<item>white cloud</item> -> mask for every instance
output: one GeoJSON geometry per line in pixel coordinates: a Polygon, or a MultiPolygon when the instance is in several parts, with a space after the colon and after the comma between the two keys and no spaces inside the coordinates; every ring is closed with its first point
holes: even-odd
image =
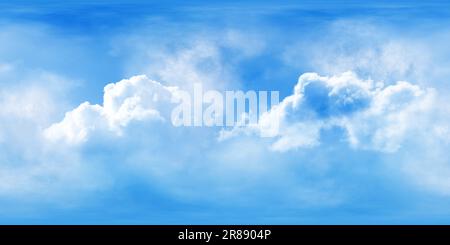
{"type": "Polygon", "coordinates": [[[88,102],[83,103],[73,110],[66,113],[65,117],[61,122],[53,124],[44,131],[45,137],[53,141],[63,140],[68,143],[75,144],[86,141],[89,137],[90,133],[94,131],[103,132],[112,132],[120,136],[122,128],[127,126],[130,121],[150,119],[155,120],[165,120],[161,113],[168,113],[167,108],[170,103],[177,88],[164,86],[159,83],[149,79],[144,75],[140,75],[106,85],[104,89],[103,105],[93,105],[88,102]]]}
{"type": "Polygon", "coordinates": [[[319,145],[320,130],[321,126],[315,123],[296,123],[291,126],[286,127],[285,129],[281,129],[283,132],[283,136],[278,138],[272,145],[271,150],[283,152],[293,148],[308,147],[313,147],[319,145]]]}
{"type": "Polygon", "coordinates": [[[420,115],[434,110],[435,96],[435,91],[432,89],[422,89],[415,85],[402,81],[384,88],[378,91],[373,95],[371,106],[366,110],[345,121],[344,125],[348,132],[352,145],[367,148],[371,148],[388,152],[393,152],[398,150],[401,146],[402,142],[407,135],[419,130],[427,129],[428,125],[423,125],[420,121],[420,115]]]}
{"type": "MultiPolygon", "coordinates": [[[[100,148],[99,156],[105,157],[102,149],[114,148],[110,156],[125,174],[141,178],[151,185],[163,186],[165,191],[175,197],[187,200],[204,200],[216,202],[216,198],[234,197],[233,202],[245,202],[250,196],[240,197],[240,193],[249,193],[262,182],[273,188],[279,187],[283,193],[296,192],[296,196],[286,195],[287,199],[301,200],[303,205],[333,205],[340,202],[340,194],[320,190],[313,185],[308,184],[291,186],[288,182],[279,180],[284,173],[285,162],[278,165],[269,164],[265,158],[271,156],[272,152],[267,152],[259,140],[216,142],[214,138],[216,128],[192,128],[174,127],[169,124],[149,124],[145,129],[128,126],[131,122],[145,119],[156,120],[167,118],[171,97],[176,96],[177,88],[166,87],[143,76],[137,76],[105,86],[103,105],[93,105],[87,102],[66,113],[63,120],[50,126],[44,130],[44,136],[51,141],[48,147],[53,148],[50,152],[71,151],[81,159],[67,161],[76,172],[73,176],[61,174],[53,177],[76,181],[77,174],[83,174],[88,177],[100,175],[100,181],[89,179],[81,179],[86,190],[98,189],[109,185],[109,173],[113,179],[120,174],[109,169],[103,177],[99,172],[104,168],[100,166],[104,160],[97,161],[89,158],[89,154],[83,154],[78,148],[66,147],[66,144],[52,144],[51,142],[66,142],[70,145],[83,143],[90,139],[103,137],[102,133],[115,135],[125,133],[113,143],[109,141],[104,144],[95,142],[83,146],[100,148]],[[274,170],[279,172],[274,176],[274,170]],[[328,198],[330,203],[324,203],[328,198]]],[[[306,136],[303,142],[297,139],[296,144],[315,144],[306,136]]],[[[26,179],[20,182],[25,187],[32,189],[26,179]]],[[[284,142],[279,142],[281,148],[284,142]]],[[[10,178],[15,173],[10,173],[10,178]]]]}
{"type": "Polygon", "coordinates": [[[86,191],[98,190],[110,183],[106,174],[102,173],[93,165],[83,165],[77,152],[70,151],[58,145],[49,146],[46,139],[42,137],[42,130],[55,120],[60,113],[66,109],[65,100],[67,92],[65,88],[70,86],[72,82],[58,75],[43,71],[28,73],[21,71],[15,74],[15,83],[4,86],[0,92],[0,199],[5,200],[13,199],[18,200],[48,202],[65,204],[68,199],[76,200],[86,191]]]}
{"type": "MultiPolygon", "coordinates": [[[[418,114],[432,110],[435,96],[435,92],[431,89],[424,89],[404,81],[400,81],[393,85],[385,86],[380,82],[360,79],[354,72],[346,72],[339,75],[329,77],[321,76],[316,73],[306,73],[300,76],[293,94],[287,97],[278,105],[262,116],[258,125],[249,127],[247,131],[256,131],[261,135],[276,138],[270,149],[277,151],[285,151],[298,148],[316,146],[320,144],[320,134],[321,130],[336,126],[346,130],[349,142],[353,147],[371,149],[386,152],[395,152],[401,147],[401,143],[409,132],[423,125],[413,123],[418,114]],[[278,130],[274,131],[270,124],[279,124],[278,130]]],[[[222,135],[237,135],[231,131],[222,135]]]]}

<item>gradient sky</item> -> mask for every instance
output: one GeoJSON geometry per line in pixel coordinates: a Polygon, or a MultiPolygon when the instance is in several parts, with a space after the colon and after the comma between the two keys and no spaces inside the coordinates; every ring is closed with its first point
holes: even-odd
{"type": "Polygon", "coordinates": [[[362,4],[356,1],[173,1],[116,1],[0,1],[0,223],[5,224],[449,224],[450,218],[450,81],[450,4],[443,1],[375,1],[362,4]],[[155,104],[148,101],[149,93],[161,95],[171,85],[188,91],[197,82],[215,90],[280,90],[281,105],[267,114],[267,120],[280,122],[280,132],[262,138],[263,128],[173,127],[167,115],[172,105],[165,101],[155,104]],[[127,107],[131,98],[138,98],[136,107],[127,107]],[[148,110],[159,113],[163,120],[147,114],[148,110]]]}

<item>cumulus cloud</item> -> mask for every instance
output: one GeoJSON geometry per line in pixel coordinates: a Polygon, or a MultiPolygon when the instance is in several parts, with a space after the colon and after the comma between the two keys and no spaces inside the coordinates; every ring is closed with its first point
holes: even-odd
{"type": "Polygon", "coordinates": [[[47,140],[42,135],[42,130],[54,121],[60,113],[66,109],[64,98],[67,92],[65,88],[71,87],[72,81],[59,75],[45,71],[28,73],[23,70],[12,75],[16,78],[15,84],[6,84],[0,92],[0,198],[2,202],[9,200],[20,200],[48,202],[65,204],[68,199],[75,201],[87,191],[97,190],[107,185],[107,177],[94,165],[83,165],[79,154],[54,145],[50,147],[47,140]]]}
{"type": "MultiPolygon", "coordinates": [[[[167,191],[175,195],[190,198],[199,197],[191,190],[198,190],[200,185],[207,183],[212,191],[227,195],[222,181],[231,179],[235,182],[232,186],[251,189],[262,176],[271,176],[272,171],[280,171],[278,177],[283,175],[283,168],[295,161],[288,157],[283,157],[283,163],[279,166],[267,164],[265,158],[278,159],[282,156],[291,156],[294,149],[320,149],[323,131],[335,127],[345,130],[345,139],[353,148],[370,149],[385,152],[397,152],[409,135],[431,125],[429,121],[418,119],[417,114],[429,113],[435,103],[435,90],[425,89],[404,81],[388,85],[368,79],[362,79],[352,71],[333,76],[322,76],[316,73],[306,73],[300,76],[292,94],[283,99],[280,104],[263,114],[258,124],[238,127],[230,131],[221,130],[221,142],[214,142],[215,129],[176,128],[168,123],[159,126],[147,125],[152,129],[130,129],[129,124],[135,121],[150,120],[164,121],[169,117],[172,100],[179,90],[175,87],[167,87],[142,75],[129,78],[105,86],[102,105],[95,105],[85,102],[67,113],[62,120],[51,125],[43,130],[44,145],[49,142],[64,142],[77,145],[88,141],[90,137],[106,135],[122,135],[123,140],[100,147],[115,148],[114,159],[125,165],[130,174],[138,174],[151,179],[152,183],[158,183],[166,186],[167,191]],[[245,153],[230,166],[227,160],[230,152],[237,152],[236,147],[243,149],[243,144],[259,150],[249,155],[245,153]],[[247,178],[249,173],[255,174],[253,180],[241,181],[240,178],[247,178]],[[192,169],[202,169],[202,174],[193,173],[185,174],[192,169]],[[248,159],[260,159],[257,164],[247,164],[248,159]],[[269,138],[268,139],[252,138],[255,134],[269,138]],[[200,156],[193,152],[203,151],[206,157],[200,156]],[[268,145],[264,142],[269,142],[270,153],[263,149],[268,145]],[[251,136],[245,139],[240,134],[251,136]],[[186,185],[193,189],[186,191],[186,185]],[[124,144],[132,144],[132,149],[124,144]],[[272,127],[275,122],[279,127],[272,127]],[[238,169],[240,174],[234,173],[238,169]]],[[[69,154],[65,161],[72,161],[71,168],[88,176],[98,176],[105,181],[87,181],[84,189],[95,189],[107,185],[108,178],[98,174],[98,170],[86,168],[80,161],[90,161],[80,153],[69,154]]],[[[34,175],[43,175],[39,166],[49,166],[53,177],[76,181],[77,175],[60,174],[53,163],[57,160],[48,157],[49,152],[42,156],[46,164],[31,167],[30,178],[18,178],[24,189],[29,188],[29,184],[34,175]]],[[[287,190],[294,191],[311,189],[318,195],[328,196],[305,183],[305,186],[295,186],[287,190]]],[[[437,132],[446,132],[446,123],[433,125],[432,129],[437,132]]],[[[10,179],[16,172],[6,172],[5,179],[10,179]]],[[[56,151],[66,152],[64,146],[56,151]]],[[[322,178],[319,182],[329,180],[322,178]]],[[[424,118],[432,118],[427,114],[424,118]]],[[[309,162],[303,158],[301,162],[309,162]]]]}
{"type": "Polygon", "coordinates": [[[400,81],[392,85],[385,86],[382,82],[361,79],[354,72],[346,72],[341,74],[329,77],[320,75],[316,73],[306,73],[300,76],[292,94],[284,99],[281,103],[273,108],[262,116],[258,125],[249,127],[247,130],[253,131],[265,136],[273,137],[275,140],[270,149],[277,151],[285,151],[298,148],[316,146],[320,144],[320,135],[322,130],[332,127],[340,127],[346,130],[347,140],[353,147],[377,150],[385,152],[395,152],[400,148],[403,140],[407,134],[417,127],[413,120],[417,115],[432,109],[435,93],[433,89],[425,89],[404,81],[400,81]],[[278,127],[270,127],[274,123],[278,124],[278,127]]]}
{"type": "MultiPolygon", "coordinates": [[[[264,161],[268,157],[275,157],[272,152],[267,152],[264,145],[259,140],[215,141],[217,128],[173,127],[170,123],[137,125],[130,125],[133,121],[150,120],[166,120],[170,109],[171,99],[177,96],[177,88],[167,87],[149,79],[145,76],[135,76],[104,87],[103,105],[95,105],[85,102],[74,109],[67,112],[64,119],[44,129],[44,143],[49,146],[49,155],[61,152],[73,152],[66,160],[75,171],[73,175],[64,172],[59,175],[56,167],[54,172],[48,172],[52,178],[77,181],[78,174],[88,176],[81,180],[86,190],[101,188],[110,184],[108,176],[114,180],[120,176],[110,165],[120,165],[121,173],[139,178],[151,185],[162,186],[165,192],[183,200],[204,200],[215,202],[224,197],[233,197],[233,203],[244,203],[251,199],[274,193],[281,199],[301,201],[300,206],[309,205],[334,205],[341,202],[341,193],[331,193],[332,186],[328,186],[326,192],[314,185],[321,185],[322,181],[327,182],[326,178],[322,178],[313,185],[306,183],[300,185],[281,180],[289,161],[274,165],[264,161]],[[91,142],[90,139],[113,136],[123,134],[113,142],[91,142]],[[243,193],[251,193],[253,189],[263,181],[268,187],[251,195],[239,196],[243,193]],[[109,165],[103,177],[99,172],[104,171],[102,164],[109,165]],[[91,176],[99,176],[100,181],[87,179],[91,176]],[[91,158],[91,155],[101,155],[101,160],[91,158]],[[54,142],[64,142],[69,144],[57,144],[56,149],[54,142]],[[83,149],[89,149],[89,154],[83,153],[83,149]],[[114,164],[105,159],[113,159],[114,164]],[[294,196],[285,194],[295,192],[294,196]],[[72,145],[80,146],[73,149],[72,145]],[[104,150],[109,153],[105,156],[104,150]]],[[[22,186],[34,189],[28,185],[28,178],[20,181],[22,186]]],[[[12,172],[5,177],[12,178],[16,172],[12,172]]],[[[34,170],[35,175],[44,173],[34,170]]],[[[219,202],[226,203],[225,199],[219,202]]]]}
{"type": "Polygon", "coordinates": [[[177,90],[177,87],[167,87],[155,81],[148,79],[145,75],[141,75],[122,80],[116,83],[112,83],[105,86],[103,100],[103,105],[93,105],[88,102],[83,103],[73,110],[66,113],[64,119],[60,122],[53,124],[44,131],[45,137],[53,141],[63,140],[68,143],[75,144],[83,142],[87,140],[91,132],[96,131],[100,132],[105,131],[120,135],[123,127],[126,127],[129,122],[135,120],[165,120],[161,113],[167,113],[167,106],[171,101],[177,90]]]}

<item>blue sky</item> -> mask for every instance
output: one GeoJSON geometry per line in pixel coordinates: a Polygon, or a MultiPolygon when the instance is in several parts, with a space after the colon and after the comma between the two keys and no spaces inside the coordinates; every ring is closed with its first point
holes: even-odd
{"type": "Polygon", "coordinates": [[[448,101],[450,66],[450,6],[447,2],[383,1],[360,3],[356,1],[192,1],[95,1],[38,1],[0,2],[0,223],[7,224],[316,224],[448,224],[450,220],[450,109],[448,101]],[[280,131],[265,138],[263,126],[238,128],[202,127],[174,127],[169,121],[155,119],[150,112],[156,112],[166,119],[170,106],[164,102],[153,104],[146,100],[147,93],[163,95],[171,85],[188,91],[197,81],[214,90],[280,90],[280,106],[270,111],[263,122],[280,122],[280,131]],[[125,106],[131,97],[140,99],[133,110],[125,106]]]}

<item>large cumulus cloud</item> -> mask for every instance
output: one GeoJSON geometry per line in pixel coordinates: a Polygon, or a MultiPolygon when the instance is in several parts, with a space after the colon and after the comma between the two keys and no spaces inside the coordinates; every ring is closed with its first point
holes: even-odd
{"type": "Polygon", "coordinates": [[[130,121],[147,119],[156,120],[165,120],[161,113],[163,112],[168,113],[168,106],[173,98],[177,90],[177,87],[167,87],[155,81],[148,79],[145,75],[141,75],[122,80],[116,83],[112,83],[105,86],[104,90],[103,105],[93,105],[88,102],[84,102],[74,109],[66,113],[64,118],[61,122],[53,124],[48,128],[44,132],[45,137],[53,141],[63,140],[68,143],[77,144],[86,141],[89,137],[90,133],[94,131],[101,132],[111,132],[118,135],[121,135],[121,129],[126,126],[130,121]]]}
{"type": "Polygon", "coordinates": [[[332,76],[321,76],[316,73],[306,73],[300,76],[294,90],[293,94],[284,98],[282,102],[263,115],[258,125],[247,128],[262,135],[274,138],[271,149],[277,151],[285,151],[300,148],[316,146],[320,144],[320,135],[322,130],[332,127],[340,127],[346,130],[346,140],[352,147],[376,150],[386,152],[396,152],[400,147],[405,137],[421,127],[428,127],[433,125],[418,125],[417,116],[434,110],[435,93],[433,89],[423,88],[405,81],[399,81],[394,84],[385,86],[382,82],[376,82],[369,79],[365,80],[360,78],[353,72],[347,72],[332,76]],[[275,123],[279,126],[270,126],[275,123]]]}

